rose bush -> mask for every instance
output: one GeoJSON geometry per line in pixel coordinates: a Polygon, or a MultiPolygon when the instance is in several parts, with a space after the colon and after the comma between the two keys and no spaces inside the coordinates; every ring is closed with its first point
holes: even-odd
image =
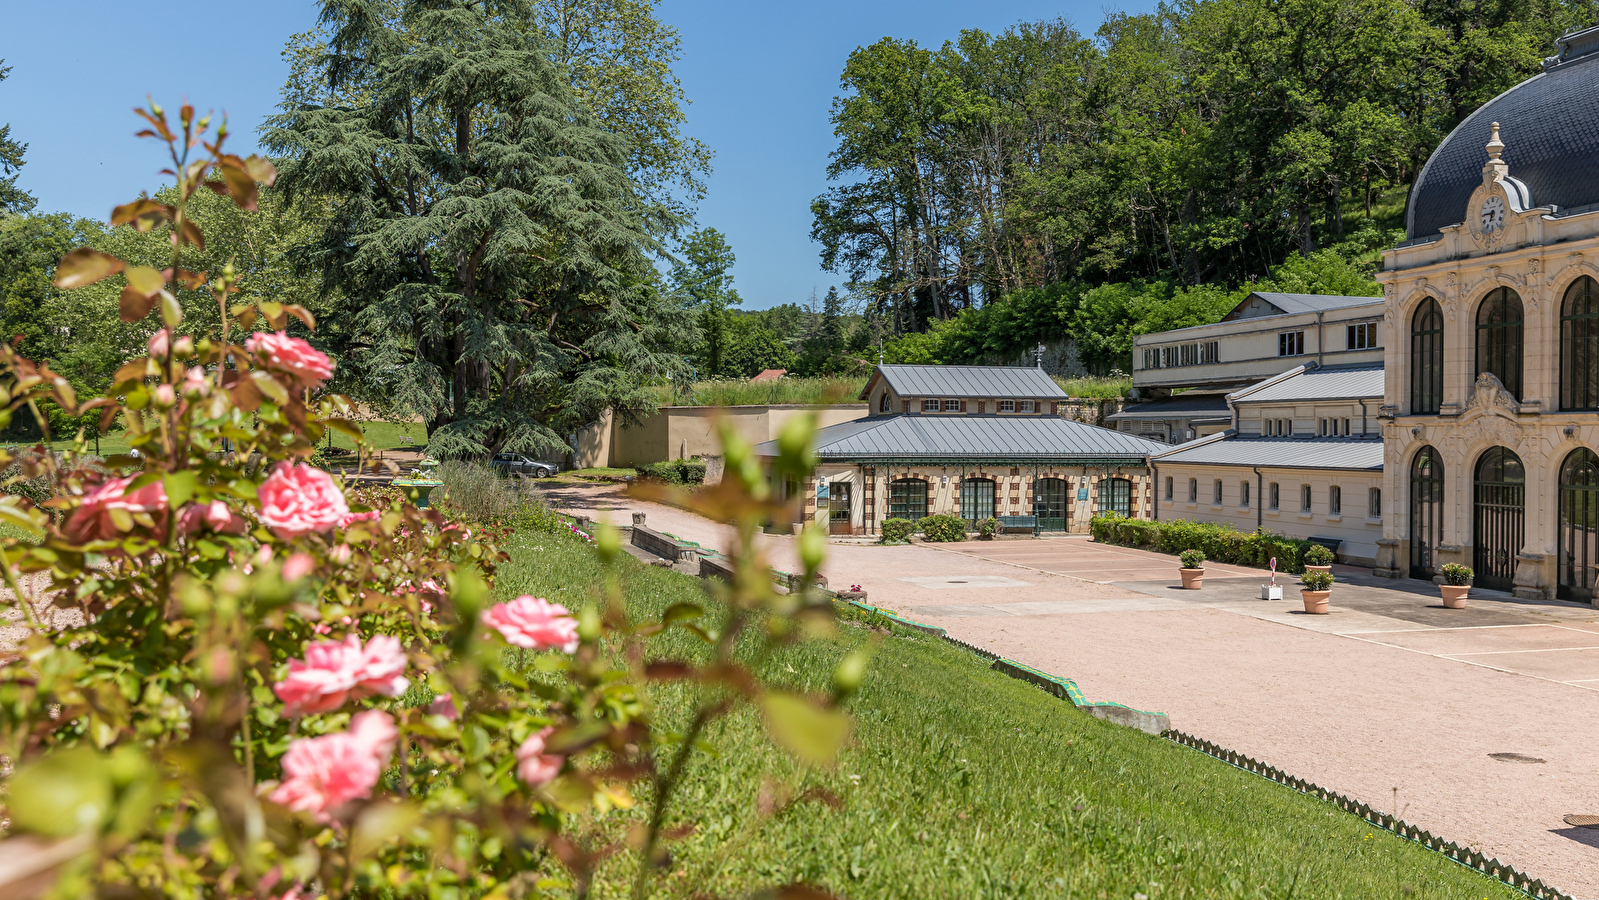
{"type": "MultiPolygon", "coordinates": [[[[636,865],[635,897],[650,893],[667,841],[693,830],[672,804],[707,725],[741,705],[759,708],[775,740],[810,764],[826,764],[849,730],[839,704],[860,681],[863,658],[846,658],[825,697],[764,686],[745,659],[829,625],[832,607],[814,593],[776,595],[754,537],[762,523],[791,519],[798,510],[772,497],[768,484],[802,476],[815,464],[804,422],[785,430],[772,472],[725,430],[727,478],[681,502],[736,526],[735,578],[708,608],[679,603],[654,621],[634,621],[613,575],[579,610],[527,596],[490,603],[505,525],[456,522],[410,504],[392,487],[345,490],[328,473],[303,465],[330,428],[349,434],[369,463],[347,399],[319,392],[334,363],[287,328],[316,326],[307,311],[266,301],[237,305],[235,275],[185,270],[184,249],[205,239],[184,208],[194,190],[213,189],[250,211],[271,164],[224,153],[223,136],[185,104],[175,124],[155,104],[140,113],[169,148],[179,183],[174,205],[141,198],[113,210],[112,224],[170,231],[174,256],[165,270],[134,266],[88,247],[68,253],[54,280],[67,290],[118,276],[124,320],[161,319],[142,355],[125,363],[106,397],[77,398],[64,378],[0,345],[0,426],[47,403],[127,429],[129,454],[89,460],[82,436],[70,453],[0,454],[0,470],[55,486],[47,501],[0,493],[0,517],[35,540],[0,544],[0,571],[27,632],[0,654],[0,751],[11,766],[4,780],[7,833],[0,845],[0,896],[229,898],[583,896],[603,860],[636,865]],[[699,686],[684,733],[660,736],[651,720],[651,681],[699,686]],[[172,284],[208,289],[222,314],[219,333],[186,335],[172,284]],[[682,627],[705,641],[704,660],[652,659],[649,638],[682,627]]],[[[814,527],[801,538],[806,584],[814,584],[824,538],[814,527]]],[[[614,530],[591,538],[604,559],[620,555],[614,530]]],[[[570,536],[567,523],[540,516],[537,527],[570,536]]]]}

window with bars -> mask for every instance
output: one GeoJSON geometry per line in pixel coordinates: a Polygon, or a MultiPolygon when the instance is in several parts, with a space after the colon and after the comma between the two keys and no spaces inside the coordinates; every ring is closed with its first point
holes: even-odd
{"type": "Polygon", "coordinates": [[[1368,500],[1369,506],[1368,513],[1368,517],[1374,519],[1380,519],[1382,516],[1381,489],[1377,488],[1370,488],[1368,494],[1368,500]]]}
{"type": "Polygon", "coordinates": [[[1312,489],[1311,485],[1305,484],[1301,486],[1301,512],[1312,512],[1312,489]]]}
{"type": "Polygon", "coordinates": [[[1329,498],[1329,515],[1336,516],[1341,516],[1341,487],[1335,485],[1330,487],[1329,498]]]}
{"type": "Polygon", "coordinates": [[[1220,505],[1223,503],[1223,482],[1219,479],[1215,479],[1213,486],[1213,504],[1220,505]]]}
{"type": "Polygon", "coordinates": [[[1250,497],[1251,485],[1247,480],[1240,483],[1240,499],[1241,497],[1240,507],[1247,509],[1250,505],[1250,497]]]}
{"type": "Polygon", "coordinates": [[[1281,507],[1279,506],[1280,498],[1280,491],[1278,483],[1273,482],[1268,485],[1268,509],[1277,510],[1281,507]]]}
{"type": "Polygon", "coordinates": [[[1188,503],[1197,503],[1198,493],[1197,478],[1189,478],[1188,503]]]}

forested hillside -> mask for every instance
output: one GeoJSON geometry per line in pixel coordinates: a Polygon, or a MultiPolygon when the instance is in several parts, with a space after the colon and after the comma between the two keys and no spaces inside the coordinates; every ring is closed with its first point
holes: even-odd
{"type": "Polygon", "coordinates": [[[896,333],[918,336],[895,342],[897,356],[955,362],[1008,353],[1042,338],[1075,338],[1092,369],[1125,366],[1127,334],[1210,320],[1240,287],[1322,280],[1325,292],[1376,293],[1365,273],[1402,223],[1405,188],[1441,138],[1480,104],[1535,72],[1564,29],[1599,22],[1594,0],[1198,0],[1141,15],[1111,13],[1092,35],[1063,20],[1018,25],[996,35],[972,30],[936,49],[889,37],[856,51],[845,64],[832,118],[837,141],[827,172],[834,186],[813,202],[814,232],[825,266],[843,276],[867,313],[896,333]]]}

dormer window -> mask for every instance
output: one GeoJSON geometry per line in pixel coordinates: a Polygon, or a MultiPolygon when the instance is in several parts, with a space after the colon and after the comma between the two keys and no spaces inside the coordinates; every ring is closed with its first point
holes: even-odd
{"type": "Polygon", "coordinates": [[[1026,413],[1033,413],[1035,410],[1035,401],[1030,399],[1015,401],[1017,412],[1026,413]]]}
{"type": "Polygon", "coordinates": [[[1012,413],[1016,411],[1016,404],[1014,400],[1000,400],[998,406],[998,411],[1004,413],[1012,413]]]}
{"type": "Polygon", "coordinates": [[[922,403],[922,412],[938,412],[940,409],[940,401],[936,399],[924,399],[922,403]]]}
{"type": "Polygon", "coordinates": [[[943,411],[948,412],[959,412],[961,409],[961,401],[957,399],[945,399],[942,401],[943,407],[943,411]]]}
{"type": "Polygon", "coordinates": [[[891,408],[891,396],[889,392],[885,391],[881,396],[880,405],[880,413],[886,414],[890,412],[891,408]]]}

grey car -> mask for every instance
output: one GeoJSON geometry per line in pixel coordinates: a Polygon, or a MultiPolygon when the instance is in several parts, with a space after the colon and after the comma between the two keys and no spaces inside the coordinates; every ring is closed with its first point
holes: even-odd
{"type": "Polygon", "coordinates": [[[557,473],[558,468],[553,464],[533,459],[523,454],[511,453],[502,453],[495,456],[491,464],[501,475],[510,475],[539,478],[551,476],[557,473]]]}

